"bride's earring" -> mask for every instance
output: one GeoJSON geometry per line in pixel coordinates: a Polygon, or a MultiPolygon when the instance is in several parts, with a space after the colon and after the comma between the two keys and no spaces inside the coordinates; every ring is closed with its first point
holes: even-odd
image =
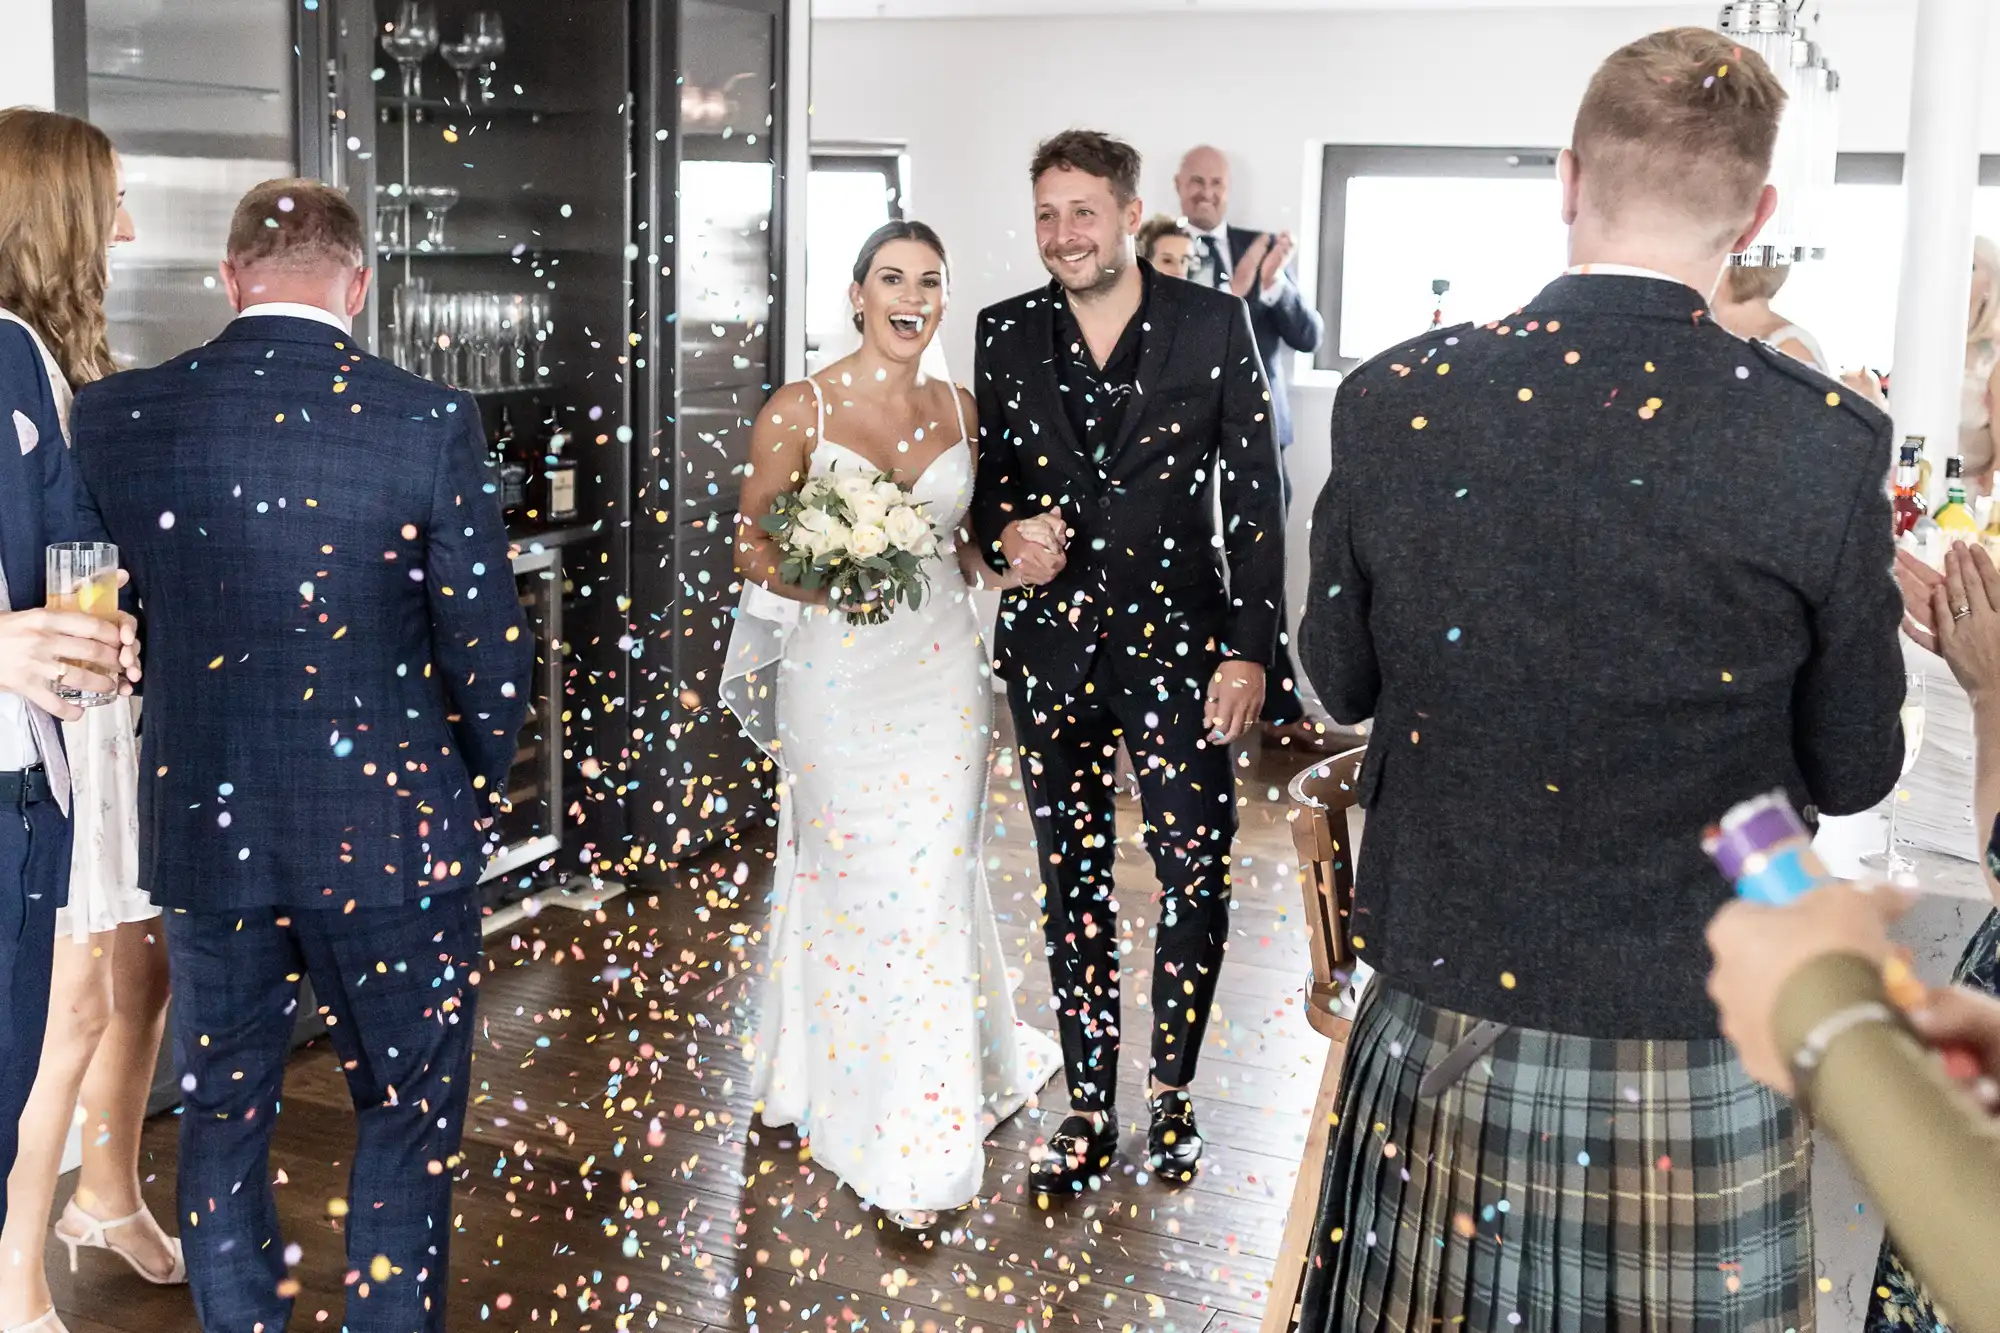
{"type": "Polygon", "coordinates": [[[864,330],[865,323],[861,307],[857,305],[853,309],[852,317],[854,326],[858,332],[864,330]]]}

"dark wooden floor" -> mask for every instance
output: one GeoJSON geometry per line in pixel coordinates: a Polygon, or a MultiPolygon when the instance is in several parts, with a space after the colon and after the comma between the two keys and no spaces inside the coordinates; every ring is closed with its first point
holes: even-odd
{"type": "MultiPolygon", "coordinates": [[[[1111,1185],[1081,1201],[1040,1210],[1024,1190],[1026,1155],[1064,1105],[1060,1079],[1043,1094],[1054,1116],[1025,1111],[994,1133],[983,1203],[959,1216],[956,1233],[918,1242],[887,1228],[802,1152],[790,1131],[764,1128],[751,1117],[745,1040],[753,1032],[758,957],[769,883],[769,848],[757,844],[639,885],[592,915],[552,908],[488,937],[464,1181],[458,1186],[449,1325],[456,1330],[669,1330],[1171,1330],[1177,1333],[1242,1333],[1257,1326],[1326,1046],[1300,1016],[1306,946],[1281,789],[1301,760],[1253,753],[1244,766],[1233,935],[1195,1091],[1208,1151],[1199,1181],[1180,1192],[1139,1181],[1131,1161],[1143,1155],[1142,1042],[1128,1045],[1121,1103],[1126,1158],[1111,1185]]],[[[272,1161],[288,1241],[303,1246],[294,1329],[341,1327],[343,1238],[328,1205],[343,1196],[352,1131],[344,1086],[326,1051],[311,1047],[294,1058],[272,1161]]],[[[1001,867],[991,885],[1025,1018],[1053,1031],[1020,789],[1003,757],[996,792],[1001,867]]],[[[186,1290],[155,1290],[98,1254],[73,1279],[51,1251],[57,1305],[73,1333],[159,1333],[195,1325],[186,1290]]],[[[1127,811],[1119,877],[1127,1004],[1148,993],[1153,880],[1127,811]]],[[[162,1221],[171,1218],[175,1120],[163,1116],[146,1134],[148,1197],[162,1221]]]]}

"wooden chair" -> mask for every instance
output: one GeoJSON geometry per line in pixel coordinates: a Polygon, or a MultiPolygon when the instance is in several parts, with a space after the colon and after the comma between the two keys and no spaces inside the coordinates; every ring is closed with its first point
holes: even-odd
{"type": "Polygon", "coordinates": [[[1346,987],[1335,969],[1351,970],[1356,961],[1351,941],[1355,853],[1358,843],[1358,775],[1366,748],[1358,748],[1330,757],[1300,772],[1290,784],[1291,816],[1308,928],[1311,968],[1306,1007],[1307,1023],[1330,1040],[1297,1179],[1259,1333],[1293,1333],[1322,1180],[1329,1133],[1352,1016],[1342,1003],[1346,987]]]}

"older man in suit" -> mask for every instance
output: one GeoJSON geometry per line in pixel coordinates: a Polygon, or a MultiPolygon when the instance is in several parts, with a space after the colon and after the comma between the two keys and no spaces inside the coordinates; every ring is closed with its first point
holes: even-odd
{"type": "Polygon", "coordinates": [[[1903,674],[1886,480],[1890,421],[1835,380],[1717,324],[1709,302],[1729,254],[1749,248],[1776,204],[1767,182],[1785,91],[1756,53],[1715,32],[1678,28],[1617,50],[1591,80],[1560,167],[1573,268],[1500,322],[1430,331],[1362,365],[1342,385],[1333,415],[1331,474],[1315,510],[1303,657],[1336,719],[1376,719],[1359,785],[1369,818],[1358,870],[1353,944],[1379,973],[1354,1025],[1301,1326],[1577,1332],[1609,1328],[1768,1331],[1812,1325],[1807,1135],[1790,1105],[1750,1081],[1720,1036],[1704,987],[1703,928],[1729,890],[1701,853],[1702,829],[1734,801],[1777,788],[1830,814],[1863,811],[1890,792],[1900,769],[1903,674]]]}
{"type": "Polygon", "coordinates": [[[323,1007],[360,1121],[350,1180],[346,1327],[356,1333],[444,1329],[452,1180],[467,1097],[480,920],[477,884],[526,705],[533,658],[474,401],[360,352],[348,327],[369,286],[361,222],[342,194],[314,182],[281,179],[255,187],[236,209],[223,276],[239,316],[215,341],[151,370],[116,375],[79,395],[72,423],[78,466],[135,578],[159,668],[149,683],[140,796],[144,882],[163,906],[176,990],[174,1045],[185,1093],[178,1185],[190,1278],[203,1327],[218,1331],[283,1328],[292,1305],[266,1159],[302,976],[323,1007]]]}
{"type": "MultiPolygon", "coordinates": [[[[1324,323],[1288,269],[1295,242],[1289,233],[1268,233],[1229,224],[1230,169],[1227,157],[1217,148],[1201,145],[1187,152],[1174,179],[1181,209],[1195,241],[1186,275],[1190,280],[1231,292],[1248,303],[1254,340],[1270,386],[1270,412],[1281,461],[1294,438],[1289,393],[1292,353],[1316,351],[1323,337],[1324,323]]],[[[1300,692],[1288,634],[1283,631],[1261,719],[1267,741],[1305,751],[1327,753],[1355,739],[1339,735],[1311,718],[1300,692]]],[[[1287,479],[1282,481],[1287,507],[1292,492],[1287,479]]]]}

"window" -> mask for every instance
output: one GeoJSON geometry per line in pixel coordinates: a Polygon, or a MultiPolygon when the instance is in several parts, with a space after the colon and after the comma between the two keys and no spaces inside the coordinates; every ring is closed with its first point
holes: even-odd
{"type": "Polygon", "coordinates": [[[1316,356],[1316,366],[1342,371],[1425,328],[1439,309],[1446,324],[1489,319],[1516,308],[1565,268],[1566,244],[1553,150],[1328,146],[1325,151],[1320,226],[1319,307],[1332,333],[1316,356]],[[1433,284],[1449,283],[1440,301],[1433,284]]]}
{"type": "Polygon", "coordinates": [[[806,325],[809,368],[814,369],[854,342],[847,288],[853,260],[867,237],[884,223],[904,216],[908,157],[899,146],[874,145],[849,148],[813,147],[806,213],[806,325]]]}
{"type": "MultiPolygon", "coordinates": [[[[1426,327],[1438,309],[1445,323],[1485,322],[1517,309],[1565,268],[1568,256],[1552,150],[1329,146],[1325,149],[1320,228],[1319,307],[1334,334],[1323,344],[1315,365],[1342,371],[1426,327]],[[1437,281],[1450,284],[1440,300],[1432,290],[1437,281]]],[[[1799,266],[1774,302],[1775,309],[1817,336],[1834,368],[1889,368],[1893,350],[1903,230],[1900,154],[1842,154],[1827,228],[1827,258],[1799,266]]],[[[2000,157],[1984,158],[1973,221],[1979,234],[2000,237],[2000,157]]]]}

